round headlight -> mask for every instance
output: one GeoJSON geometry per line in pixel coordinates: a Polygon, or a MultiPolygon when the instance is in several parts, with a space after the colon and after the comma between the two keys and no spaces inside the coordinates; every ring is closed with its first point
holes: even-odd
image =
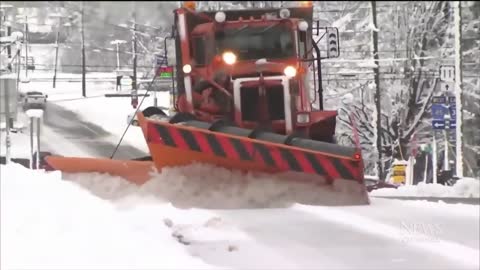
{"type": "Polygon", "coordinates": [[[222,56],[224,62],[229,65],[233,65],[236,61],[237,59],[236,55],[232,52],[224,52],[222,56]]]}
{"type": "Polygon", "coordinates": [[[226,18],[226,14],[224,12],[220,11],[216,13],[215,16],[215,20],[216,22],[221,23],[225,22],[226,18]]]}
{"type": "Polygon", "coordinates": [[[182,69],[185,74],[189,74],[192,70],[192,69],[191,65],[187,64],[185,65],[184,65],[182,69]]]}
{"type": "Polygon", "coordinates": [[[307,31],[308,27],[308,23],[305,21],[301,21],[300,23],[299,21],[298,28],[301,31],[307,31]]]}
{"type": "Polygon", "coordinates": [[[284,69],[284,73],[287,77],[291,78],[296,76],[297,70],[292,66],[288,66],[284,69]]]}

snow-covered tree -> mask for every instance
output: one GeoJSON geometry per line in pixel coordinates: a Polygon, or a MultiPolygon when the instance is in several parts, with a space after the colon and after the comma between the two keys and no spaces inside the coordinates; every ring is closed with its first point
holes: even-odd
{"type": "Polygon", "coordinates": [[[462,1],[462,27],[463,67],[463,101],[463,116],[464,120],[463,125],[464,153],[464,175],[480,177],[480,119],[480,26],[480,2],[474,1],[462,1]]]}
{"type": "MultiPolygon", "coordinates": [[[[406,159],[414,146],[412,142],[415,136],[417,144],[429,140],[431,135],[429,120],[430,99],[438,88],[436,76],[442,59],[447,60],[452,53],[453,41],[449,36],[453,25],[450,6],[448,2],[432,1],[434,2],[401,2],[378,5],[378,25],[372,26],[368,19],[370,13],[364,14],[366,7],[362,6],[349,12],[342,12],[332,24],[342,25],[342,21],[348,21],[354,16],[359,16],[352,30],[354,34],[347,40],[343,40],[343,49],[352,47],[356,50],[371,53],[369,46],[370,31],[379,29],[380,79],[382,120],[381,131],[384,170],[388,170],[394,158],[406,159]]],[[[340,108],[339,127],[339,136],[343,141],[348,140],[352,143],[352,115],[359,133],[366,163],[367,174],[373,171],[375,160],[373,153],[375,143],[372,139],[376,136],[376,128],[372,123],[374,112],[373,95],[374,89],[373,74],[367,70],[372,67],[372,61],[364,60],[366,56],[359,53],[358,62],[343,56],[344,62],[351,62],[348,66],[338,60],[335,64],[336,71],[328,71],[336,81],[333,92],[337,94],[336,98],[341,98],[340,93],[351,92],[355,97],[353,102],[340,108]],[[345,78],[339,83],[344,72],[350,81],[345,78]],[[354,65],[361,62],[360,67],[354,65]],[[345,70],[349,65],[351,70],[345,70]],[[343,65],[340,69],[339,62],[343,65]]],[[[338,29],[347,31],[346,24],[338,29]]],[[[332,104],[341,104],[334,98],[332,104]]]]}

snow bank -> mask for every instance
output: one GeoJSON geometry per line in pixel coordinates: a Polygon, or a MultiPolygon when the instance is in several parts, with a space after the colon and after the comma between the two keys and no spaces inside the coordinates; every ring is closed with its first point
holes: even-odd
{"type": "Polygon", "coordinates": [[[335,181],[334,186],[327,186],[311,179],[316,176],[288,173],[273,175],[258,173],[244,173],[204,164],[193,164],[188,166],[164,168],[160,173],[154,174],[151,180],[141,186],[133,185],[119,177],[106,177],[101,174],[65,174],[64,178],[74,181],[92,192],[99,197],[111,200],[121,200],[130,196],[141,197],[152,197],[167,202],[172,202],[175,206],[184,208],[195,207],[218,209],[288,207],[293,203],[316,204],[324,205],[365,204],[368,199],[366,192],[363,187],[351,181],[335,181]]]}
{"type": "MultiPolygon", "coordinates": [[[[24,129],[17,133],[10,133],[11,144],[11,148],[10,152],[12,158],[30,158],[30,139],[29,130],[24,129]]],[[[6,132],[0,130],[0,156],[4,156],[6,153],[6,146],[5,142],[6,132]]]]}
{"type": "Polygon", "coordinates": [[[418,185],[406,186],[402,186],[396,189],[386,188],[375,190],[369,193],[372,196],[400,196],[429,197],[449,197],[472,198],[480,198],[480,180],[472,178],[462,178],[457,181],[453,186],[446,186],[439,184],[433,184],[419,183],[418,185]]]}
{"type": "Polygon", "coordinates": [[[94,196],[76,185],[66,181],[61,181],[60,173],[46,173],[39,171],[30,171],[18,165],[13,164],[8,166],[0,165],[1,201],[1,269],[209,269],[213,268],[198,259],[191,257],[185,247],[177,242],[166,223],[171,224],[171,219],[187,222],[194,220],[200,220],[204,222],[210,218],[205,212],[189,210],[183,211],[174,208],[167,204],[151,204],[135,202],[135,206],[127,202],[117,205],[94,196]]]}
{"type": "Polygon", "coordinates": [[[26,111],[26,115],[30,118],[42,118],[44,114],[44,111],[39,109],[30,109],[26,111]]]}

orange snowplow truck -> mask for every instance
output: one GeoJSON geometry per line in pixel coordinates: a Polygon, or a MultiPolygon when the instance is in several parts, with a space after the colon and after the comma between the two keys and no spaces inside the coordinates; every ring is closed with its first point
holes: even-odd
{"type": "Polygon", "coordinates": [[[144,160],[125,161],[102,159],[71,158],[50,156],[45,159],[51,168],[68,172],[104,172],[122,176],[131,181],[141,184],[149,180],[151,168],[160,170],[164,167],[186,165],[194,162],[207,163],[231,169],[272,173],[289,172],[311,175],[318,182],[332,185],[353,186],[360,203],[369,203],[364,181],[362,158],[360,148],[336,145],[334,137],[337,111],[324,110],[321,82],[321,53],[318,43],[313,38],[313,31],[321,29],[326,37],[326,57],[338,57],[338,31],[333,28],[319,28],[313,20],[313,8],[311,4],[295,8],[197,11],[192,3],[187,3],[174,11],[175,48],[176,54],[176,89],[172,89],[174,114],[169,115],[158,108],[150,107],[137,114],[138,122],[141,127],[150,150],[151,158],[144,160]]]}

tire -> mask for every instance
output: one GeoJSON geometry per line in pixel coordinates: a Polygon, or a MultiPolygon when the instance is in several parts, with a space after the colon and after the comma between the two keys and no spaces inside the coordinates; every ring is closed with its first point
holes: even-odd
{"type": "Polygon", "coordinates": [[[162,110],[160,108],[151,106],[142,111],[144,116],[146,117],[150,117],[154,115],[158,115],[167,116],[165,112],[162,110]]]}
{"type": "Polygon", "coordinates": [[[193,115],[189,113],[183,112],[178,112],[180,113],[176,113],[170,120],[169,123],[174,124],[189,121],[193,120],[197,120],[197,118],[193,115]]]}

